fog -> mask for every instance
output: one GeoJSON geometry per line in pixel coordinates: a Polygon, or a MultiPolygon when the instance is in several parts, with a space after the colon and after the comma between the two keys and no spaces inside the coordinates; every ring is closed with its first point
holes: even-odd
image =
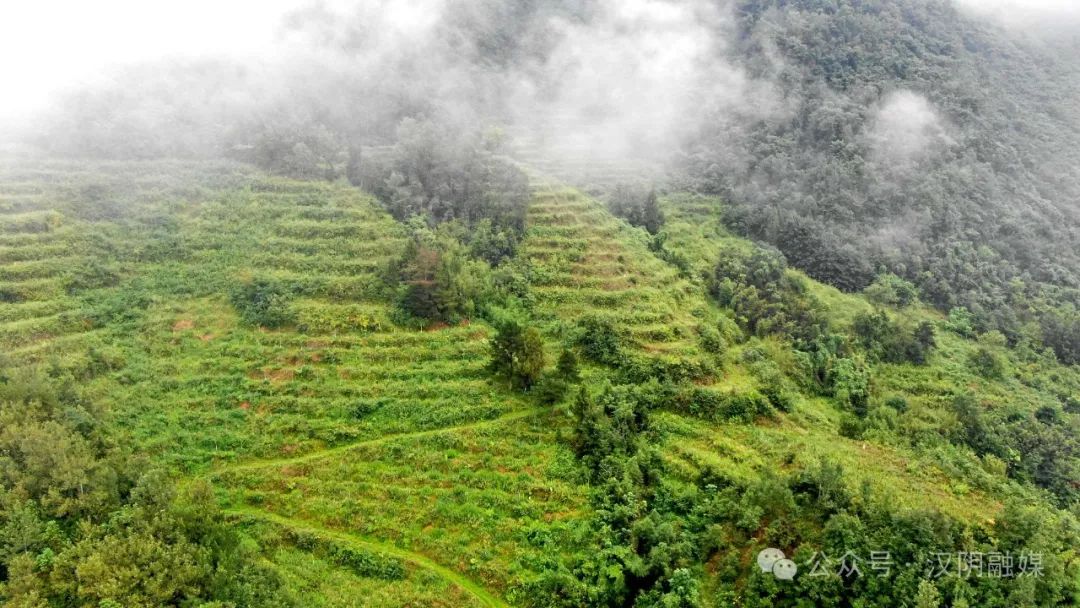
{"type": "Polygon", "coordinates": [[[872,153],[872,158],[880,167],[896,171],[908,171],[918,163],[926,160],[951,143],[948,133],[949,127],[940,114],[924,96],[908,90],[899,90],[885,97],[874,113],[867,135],[872,153]]]}
{"type": "MultiPolygon", "coordinates": [[[[541,68],[514,74],[512,106],[516,123],[528,126],[561,154],[622,157],[639,152],[661,155],[671,152],[682,138],[700,128],[701,117],[712,111],[753,113],[755,109],[745,102],[753,84],[741,69],[723,60],[730,16],[718,3],[702,2],[673,3],[660,0],[608,0],[598,3],[596,13],[588,23],[554,19],[553,31],[560,41],[541,68]]],[[[764,99],[757,109],[770,106],[764,99]]]]}
{"type": "Polygon", "coordinates": [[[4,93],[0,98],[0,123],[9,125],[24,122],[62,91],[107,80],[115,68],[125,64],[151,62],[167,58],[187,58],[228,57],[251,60],[265,54],[272,46],[276,24],[296,0],[273,0],[222,2],[199,0],[148,2],[137,0],[42,0],[34,2],[13,1],[0,3],[0,72],[4,79],[4,93]]]}
{"type": "Polygon", "coordinates": [[[93,4],[73,2],[7,3],[0,11],[0,54],[9,89],[20,93],[0,100],[0,126],[25,125],[44,116],[47,128],[33,130],[53,151],[70,152],[57,138],[74,139],[82,154],[111,156],[120,145],[127,156],[200,155],[248,141],[227,132],[241,122],[347,125],[369,143],[378,143],[402,116],[420,114],[451,122],[507,126],[517,139],[549,154],[606,157],[669,155],[705,116],[763,116],[777,109],[767,83],[750,79],[741,68],[723,60],[731,23],[728,2],[656,0],[557,1],[536,9],[528,3],[470,2],[451,0],[333,2],[285,0],[217,4],[206,0],[165,4],[110,0],[93,4]],[[514,39],[502,39],[509,22],[514,39]]]}
{"type": "Polygon", "coordinates": [[[1006,25],[1028,28],[1041,28],[1060,29],[1080,23],[1080,4],[1073,0],[956,0],[959,6],[970,13],[987,17],[1006,25]]]}
{"type": "MultiPolygon", "coordinates": [[[[402,116],[424,116],[472,128],[504,127],[521,143],[548,156],[601,158],[668,157],[703,126],[734,141],[742,124],[784,115],[799,101],[782,97],[768,69],[751,76],[730,50],[737,41],[731,0],[565,0],[542,3],[484,0],[350,1],[270,0],[247,2],[104,0],[96,3],[47,0],[39,3],[9,2],[0,6],[0,61],[7,93],[0,97],[0,128],[23,127],[53,152],[100,156],[204,156],[253,145],[253,131],[298,132],[315,127],[366,145],[386,144],[402,116]]],[[[926,151],[948,141],[948,128],[924,98],[903,91],[878,102],[864,133],[880,160],[904,166],[923,158],[926,151]]],[[[966,11],[1006,23],[1028,25],[1078,16],[1080,8],[1064,0],[959,0],[966,11]]]]}

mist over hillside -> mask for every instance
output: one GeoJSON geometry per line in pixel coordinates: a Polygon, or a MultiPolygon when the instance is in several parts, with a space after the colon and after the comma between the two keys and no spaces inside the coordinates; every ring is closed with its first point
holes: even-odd
{"type": "Polygon", "coordinates": [[[0,605],[24,608],[674,608],[1051,607],[1080,605],[1080,12],[1071,0],[271,0],[247,3],[68,2],[67,10],[27,3],[0,4],[0,63],[11,93],[0,101],[0,605]]]}
{"type": "Polygon", "coordinates": [[[863,289],[884,268],[914,281],[944,310],[961,305],[975,312],[981,327],[999,329],[1015,342],[1039,310],[1078,300],[1075,291],[1048,293],[1043,284],[1075,289],[1079,284],[1080,178],[1076,169],[1080,135],[1075,39],[1056,26],[1075,21],[1075,10],[1048,5],[960,4],[937,0],[859,3],[806,1],[786,2],[553,1],[514,3],[429,0],[408,6],[317,2],[289,13],[279,25],[273,54],[253,64],[209,60],[136,66],[117,71],[113,86],[72,91],[33,131],[32,141],[54,154],[124,158],[231,156],[288,174],[342,175],[371,149],[392,145],[402,118],[424,118],[456,133],[503,128],[535,157],[628,164],[643,161],[669,169],[673,186],[722,196],[735,206],[729,224],[745,235],[774,244],[811,276],[847,290],[863,289]]]}

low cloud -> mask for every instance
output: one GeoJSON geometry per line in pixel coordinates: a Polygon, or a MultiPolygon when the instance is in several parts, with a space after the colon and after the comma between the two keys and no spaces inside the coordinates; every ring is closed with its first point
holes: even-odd
{"type": "Polygon", "coordinates": [[[952,143],[949,125],[926,97],[909,90],[899,90],[885,97],[876,110],[868,126],[866,137],[872,152],[871,157],[879,166],[896,171],[906,170],[931,157],[952,143]]]}
{"type": "Polygon", "coordinates": [[[742,69],[724,61],[731,20],[724,3],[657,0],[602,0],[587,21],[573,21],[556,16],[549,25],[559,42],[541,66],[536,66],[514,86],[515,122],[540,135],[557,154],[596,157],[661,156],[671,153],[685,136],[698,130],[703,116],[719,114],[756,113],[776,105],[742,69]]]}
{"type": "Polygon", "coordinates": [[[959,7],[970,14],[990,19],[1006,27],[1025,30],[1033,30],[1075,37],[1077,36],[1076,26],[1080,23],[1080,3],[1075,0],[956,0],[959,7]]]}

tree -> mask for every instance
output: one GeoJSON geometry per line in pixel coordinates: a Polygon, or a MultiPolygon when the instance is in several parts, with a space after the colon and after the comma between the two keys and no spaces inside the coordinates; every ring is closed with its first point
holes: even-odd
{"type": "Polygon", "coordinates": [[[921,580],[915,598],[915,604],[916,608],[939,608],[941,604],[941,595],[934,584],[927,580],[921,580]]]}
{"type": "Polygon", "coordinates": [[[657,194],[655,189],[650,189],[644,200],[642,207],[642,226],[651,234],[658,234],[663,225],[664,221],[663,214],[659,207],[657,194]]]}
{"type": "Polygon", "coordinates": [[[571,383],[575,383],[580,381],[580,372],[577,357],[571,349],[563,349],[557,362],[556,371],[559,378],[571,383]]]}
{"type": "Polygon", "coordinates": [[[536,392],[538,399],[543,403],[549,405],[557,403],[563,399],[571,386],[580,382],[580,373],[576,356],[571,349],[564,349],[559,357],[554,374],[550,374],[544,377],[537,387],[536,392]]]}
{"type": "Polygon", "coordinates": [[[452,232],[453,225],[447,224],[435,230],[427,228],[422,218],[417,217],[414,223],[414,234],[401,259],[392,267],[391,280],[399,283],[398,304],[401,309],[413,317],[429,322],[455,323],[479,313],[491,286],[490,268],[486,262],[470,258],[465,248],[452,232]]]}
{"type": "Polygon", "coordinates": [[[1070,307],[1064,307],[1046,314],[1042,321],[1042,330],[1043,342],[1052,348],[1061,362],[1070,365],[1080,364],[1080,312],[1070,307]]]}
{"type": "Polygon", "coordinates": [[[388,164],[376,178],[375,193],[397,219],[403,220],[418,214],[433,224],[458,220],[471,229],[486,219],[496,232],[504,230],[519,232],[524,228],[525,213],[529,200],[528,181],[523,171],[497,155],[498,148],[485,139],[482,134],[425,119],[406,118],[398,126],[397,139],[388,164]]]}
{"type": "Polygon", "coordinates": [[[989,379],[999,379],[1003,376],[1005,367],[1000,357],[991,350],[985,346],[979,346],[976,351],[972,352],[969,356],[969,363],[979,375],[989,379]]]}
{"type": "Polygon", "coordinates": [[[586,358],[595,362],[615,366],[621,363],[621,359],[626,340],[625,333],[619,329],[614,319],[607,316],[593,314],[579,320],[577,342],[586,358]]]}
{"type": "Polygon", "coordinates": [[[256,278],[242,284],[233,290],[230,300],[239,313],[243,321],[251,325],[272,328],[280,327],[293,322],[294,317],[290,306],[292,291],[283,284],[269,278],[256,278]]]}
{"type": "Polygon", "coordinates": [[[664,216],[659,206],[657,194],[654,188],[646,189],[636,186],[620,184],[613,189],[608,201],[608,208],[612,214],[625,220],[632,225],[646,229],[651,234],[656,235],[663,228],[664,216]]]}
{"type": "Polygon", "coordinates": [[[490,366],[494,372],[506,376],[512,385],[527,391],[539,379],[545,365],[544,344],[540,333],[535,327],[526,327],[516,320],[508,319],[500,322],[490,343],[492,358],[490,366]]]}
{"type": "Polygon", "coordinates": [[[987,454],[1004,455],[1006,451],[987,419],[984,409],[975,396],[969,393],[963,393],[954,397],[950,405],[952,411],[956,417],[960,427],[957,439],[971,448],[980,456],[987,454]]]}
{"type": "Polygon", "coordinates": [[[892,273],[885,273],[877,277],[875,281],[864,290],[865,295],[872,301],[881,305],[903,308],[912,305],[918,298],[918,290],[914,284],[892,273]]]}

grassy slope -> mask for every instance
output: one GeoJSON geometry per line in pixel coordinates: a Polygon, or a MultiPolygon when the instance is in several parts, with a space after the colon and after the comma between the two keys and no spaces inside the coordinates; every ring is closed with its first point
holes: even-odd
{"type": "MultiPolygon", "coordinates": [[[[743,478],[784,459],[793,460],[793,466],[805,466],[825,456],[844,465],[853,489],[867,480],[901,507],[923,508],[929,498],[934,506],[952,515],[976,523],[991,521],[1000,509],[1003,497],[1027,492],[1014,483],[984,471],[978,460],[953,451],[917,452],[888,437],[854,441],[838,436],[839,410],[828,400],[803,398],[796,411],[775,423],[743,428],[727,425],[710,433],[692,422],[667,420],[678,447],[678,461],[685,465],[699,458],[743,478]]],[[[986,379],[973,372],[966,361],[981,344],[944,330],[940,312],[920,306],[889,312],[909,322],[928,320],[936,325],[938,346],[926,366],[875,364],[871,384],[874,404],[894,395],[905,398],[910,409],[899,418],[900,427],[909,431],[923,430],[936,434],[957,424],[946,406],[953,395],[972,390],[987,410],[1010,407],[1027,414],[1043,406],[1061,406],[1057,397],[1047,387],[1055,383],[1076,387],[1080,377],[1076,370],[1044,361],[1023,363],[1005,347],[989,346],[1010,368],[1001,379],[986,379]]],[[[750,244],[730,234],[722,225],[720,202],[706,197],[674,195],[662,202],[668,219],[665,229],[670,234],[669,245],[688,256],[696,273],[710,273],[717,257],[729,248],[745,248],[750,244]]],[[[847,294],[808,279],[798,271],[788,270],[804,280],[812,296],[826,309],[831,326],[847,329],[856,315],[874,308],[863,296],[847,294]]],[[[773,342],[754,339],[728,353],[727,369],[739,367],[739,354],[747,348],[759,347],[770,353],[782,369],[789,367],[773,342]]]]}
{"type": "MultiPolygon", "coordinates": [[[[367,198],[348,187],[271,179],[234,166],[172,164],[99,166],[45,165],[6,167],[0,174],[0,294],[0,343],[15,362],[73,374],[88,397],[105,405],[134,450],[190,475],[210,476],[228,508],[349,544],[362,538],[406,559],[414,567],[403,582],[368,579],[312,558],[286,543],[267,543],[267,555],[314,605],[498,605],[519,580],[530,578],[558,551],[572,550],[571,529],[589,508],[568,451],[556,438],[567,419],[557,412],[537,415],[528,400],[491,381],[484,370],[489,329],[480,323],[423,333],[392,327],[375,272],[403,246],[402,230],[367,198]],[[299,326],[279,331],[254,330],[241,325],[224,295],[242,276],[269,275],[296,283],[304,295],[295,303],[299,326]],[[114,259],[117,279],[89,289],[68,290],[74,270],[96,259],[114,259]],[[124,315],[131,302],[145,303],[145,314],[124,315]]],[[[709,357],[697,346],[696,327],[725,315],[710,302],[699,279],[686,278],[648,251],[646,235],[613,218],[599,203],[563,186],[538,182],[522,253],[533,263],[538,318],[553,349],[581,315],[599,310],[616,315],[629,329],[644,357],[699,359],[709,357]]],[[[793,413],[758,425],[714,424],[672,414],[659,415],[672,473],[691,477],[705,464],[746,479],[779,468],[809,467],[825,455],[844,464],[853,487],[866,480],[903,507],[925,508],[928,496],[942,510],[975,522],[991,518],[1014,486],[953,454],[924,454],[885,441],[844,439],[837,434],[839,411],[825,399],[802,398],[793,413]]],[[[976,388],[987,407],[1034,406],[1051,400],[1015,361],[1005,379],[991,382],[972,375],[963,362],[975,344],[940,331],[941,347],[929,367],[879,366],[874,375],[876,398],[903,393],[912,404],[901,425],[945,425],[944,399],[964,387],[976,388]]],[[[688,256],[697,271],[708,271],[724,247],[750,247],[721,228],[715,200],[675,197],[665,201],[671,247],[688,256]]],[[[739,355],[748,348],[760,348],[786,369],[785,348],[774,341],[752,339],[725,352],[715,386],[736,392],[755,386],[739,355]]],[[[809,288],[841,326],[869,304],[812,282],[809,288]]],[[[938,320],[934,312],[915,308],[903,315],[938,320]]],[[[599,384],[606,370],[590,367],[585,377],[599,384]]],[[[255,534],[261,524],[245,517],[255,534]]]]}
{"type": "MultiPolygon", "coordinates": [[[[582,491],[550,470],[572,472],[568,453],[554,441],[552,425],[526,419],[537,412],[525,398],[491,381],[486,372],[488,327],[478,323],[428,332],[396,329],[387,319],[389,307],[378,291],[376,273],[404,244],[400,227],[368,199],[351,188],[266,178],[232,166],[58,164],[6,167],[0,188],[3,252],[0,275],[9,278],[11,302],[0,304],[0,341],[14,363],[73,375],[86,395],[104,406],[131,448],[157,462],[198,476],[212,472],[225,502],[234,508],[289,512],[297,526],[371,534],[416,555],[421,566],[435,557],[450,570],[426,569],[451,587],[463,588],[483,606],[510,586],[524,562],[541,558],[542,550],[525,545],[525,530],[568,527],[560,520],[580,514],[582,491]],[[245,276],[271,276],[295,284],[304,295],[294,303],[298,326],[274,332],[242,326],[225,295],[245,276]],[[116,282],[68,294],[69,278],[81,271],[60,255],[84,251],[81,260],[115,259],[116,282]],[[28,260],[50,262],[53,274],[21,272],[28,260]],[[25,212],[51,218],[41,226],[22,221],[25,212]],[[146,255],[150,245],[164,243],[170,248],[164,256],[146,255]],[[255,464],[287,459],[263,470],[255,464]],[[145,304],[143,314],[123,314],[145,304]],[[109,316],[96,317],[105,302],[109,316]]],[[[387,596],[404,605],[433,605],[431,588],[408,585],[361,581],[364,595],[345,597],[323,585],[313,601],[327,605],[386,605],[387,596]]],[[[300,580],[307,575],[294,558],[278,564],[300,580]]]]}

